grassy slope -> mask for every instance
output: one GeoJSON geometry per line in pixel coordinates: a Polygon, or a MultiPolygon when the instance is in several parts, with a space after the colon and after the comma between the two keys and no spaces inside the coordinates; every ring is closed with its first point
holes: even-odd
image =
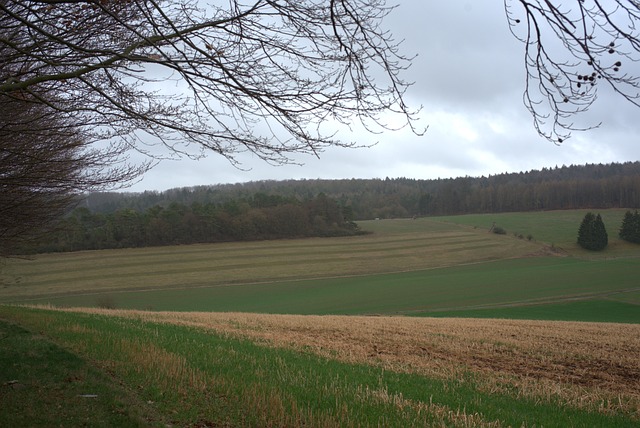
{"type": "MultiPolygon", "coordinates": [[[[438,217],[440,221],[473,227],[486,227],[494,223],[504,228],[511,235],[533,236],[534,240],[557,247],[561,252],[583,260],[596,260],[627,259],[629,263],[639,264],[640,248],[636,245],[625,242],[618,238],[618,231],[627,208],[596,211],[585,209],[579,210],[451,216],[438,217]],[[596,253],[582,249],[576,244],[577,228],[586,212],[601,212],[609,237],[609,245],[605,251],[596,253]]],[[[485,309],[460,308],[435,314],[434,316],[451,316],[493,318],[593,321],[628,322],[635,323],[640,322],[640,292],[625,292],[592,297],[581,301],[565,301],[513,307],[497,307],[485,309]]],[[[639,273],[634,269],[622,275],[613,264],[605,262],[598,278],[590,277],[591,273],[580,270],[575,272],[575,278],[564,279],[579,284],[593,281],[608,282],[613,285],[626,283],[632,285],[639,273]]],[[[550,271],[545,279],[553,282],[557,280],[550,271]]]]}
{"type": "MultiPolygon", "coordinates": [[[[368,276],[219,287],[141,292],[114,293],[110,295],[113,305],[120,308],[137,308],[159,310],[190,311],[228,311],[312,314],[377,314],[436,315],[454,309],[467,310],[481,306],[537,304],[576,299],[612,299],[622,295],[621,290],[637,287],[638,266],[635,260],[588,261],[566,258],[524,258],[451,268],[368,276]]],[[[91,306],[100,301],[94,295],[45,300],[73,306],[91,306]]],[[[610,312],[588,312],[588,320],[612,320],[609,315],[622,316],[614,307],[610,312]]],[[[640,322],[640,311],[629,311],[627,318],[617,319],[626,322],[640,322]]]]}
{"type": "Polygon", "coordinates": [[[148,426],[161,422],[162,418],[147,405],[130,389],[117,384],[114,379],[87,363],[85,359],[53,343],[42,335],[32,333],[19,326],[0,320],[0,426],[8,427],[63,426],[121,427],[148,426]]]}
{"type": "Polygon", "coordinates": [[[406,225],[407,230],[401,233],[385,232],[359,237],[271,241],[102,251],[41,255],[32,260],[11,260],[3,270],[3,287],[0,291],[0,300],[21,299],[46,295],[81,293],[90,290],[96,292],[124,290],[208,286],[335,276],[372,274],[429,268],[500,259],[514,255],[523,255],[539,249],[534,244],[492,235],[456,225],[425,220],[421,221],[399,220],[394,223],[406,225]]]}
{"type": "Polygon", "coordinates": [[[552,211],[470,215],[437,217],[440,221],[488,229],[493,223],[504,228],[509,235],[517,234],[525,237],[530,234],[537,241],[560,247],[576,256],[592,258],[607,257],[638,256],[638,247],[618,240],[618,232],[626,209],[595,210],[579,210],[552,211]],[[609,246],[605,253],[594,253],[581,249],[576,242],[578,228],[585,214],[590,211],[601,214],[609,237],[609,246]]]}
{"type": "Polygon", "coordinates": [[[637,303],[627,303],[602,299],[592,299],[583,301],[502,307],[498,307],[487,309],[461,309],[428,313],[423,315],[434,317],[458,317],[481,318],[516,319],[529,320],[557,320],[568,321],[630,323],[640,324],[640,309],[637,303]]]}
{"type": "MultiPolygon", "coordinates": [[[[319,357],[311,353],[258,345],[250,341],[188,327],[121,319],[113,317],[0,307],[0,317],[17,321],[34,331],[40,331],[73,353],[109,370],[115,382],[102,384],[95,414],[87,414],[81,409],[83,421],[93,426],[114,409],[118,418],[138,409],[141,401],[155,414],[150,423],[164,420],[179,426],[396,426],[401,427],[439,425],[454,426],[529,426],[618,427],[633,426],[638,422],[633,416],[610,409],[605,413],[582,409],[549,400],[536,400],[519,397],[518,393],[488,393],[479,388],[473,375],[444,379],[431,378],[412,373],[400,373],[365,364],[350,364],[319,357]],[[116,382],[135,396],[133,405],[119,407],[101,394],[115,387],[116,382]]],[[[52,425],[65,417],[64,413],[79,400],[74,392],[87,390],[88,384],[82,378],[57,410],[56,391],[40,390],[42,401],[37,408],[43,423],[52,425]]],[[[74,372],[83,364],[65,350],[62,358],[73,361],[74,367],[58,366],[53,374],[43,370],[38,374],[39,382],[59,383],[58,373],[74,372]]],[[[0,420],[15,422],[16,407],[1,406],[0,420]]],[[[114,420],[119,426],[133,426],[137,418],[114,420]]],[[[10,365],[10,356],[0,368],[5,377],[10,365]]],[[[19,342],[33,340],[21,329],[19,342]]],[[[23,362],[23,367],[43,364],[31,359],[23,362]]],[[[16,343],[10,326],[6,338],[16,343]]],[[[47,342],[41,341],[54,350],[59,349],[47,342]]],[[[25,375],[26,369],[15,376],[25,375]]]]}

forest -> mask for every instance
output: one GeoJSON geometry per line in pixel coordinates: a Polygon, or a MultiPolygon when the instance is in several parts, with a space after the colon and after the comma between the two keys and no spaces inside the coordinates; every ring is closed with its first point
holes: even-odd
{"type": "Polygon", "coordinates": [[[23,252],[71,251],[93,249],[136,247],[230,241],[361,234],[354,221],[367,219],[545,210],[577,209],[640,208],[640,162],[622,163],[556,167],[522,173],[508,173],[479,178],[465,177],[447,179],[421,180],[405,178],[365,179],[264,181],[173,189],[161,192],[150,191],[139,193],[94,193],[84,196],[62,221],[56,232],[47,239],[25,248],[23,252]]]}
{"type": "Polygon", "coordinates": [[[332,199],[323,194],[302,202],[295,199],[261,193],[249,198],[232,199],[223,204],[193,202],[188,205],[173,201],[167,206],[155,205],[141,212],[130,208],[122,208],[107,214],[91,211],[85,207],[78,207],[62,220],[56,231],[40,242],[36,242],[24,249],[24,253],[90,250],[113,248],[125,248],[219,242],[311,237],[344,236],[361,233],[355,223],[351,221],[346,207],[341,207],[332,199]]]}

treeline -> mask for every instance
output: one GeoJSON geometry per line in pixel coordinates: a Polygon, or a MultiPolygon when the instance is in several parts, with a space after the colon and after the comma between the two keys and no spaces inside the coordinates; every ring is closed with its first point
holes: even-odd
{"type": "Polygon", "coordinates": [[[250,197],[231,200],[223,204],[193,202],[189,205],[173,202],[166,207],[155,205],[143,211],[125,208],[109,213],[92,212],[85,207],[76,208],[60,224],[57,232],[44,241],[25,248],[23,252],[45,252],[70,251],[219,242],[319,236],[346,236],[360,233],[356,224],[352,222],[352,216],[348,207],[342,207],[334,200],[322,194],[304,201],[280,196],[259,193],[250,197]]]}
{"type": "Polygon", "coordinates": [[[573,166],[476,178],[466,177],[433,180],[395,179],[302,180],[267,181],[173,189],[162,192],[122,193],[97,193],[86,196],[63,220],[57,232],[48,239],[25,248],[24,252],[74,251],[81,250],[302,237],[351,235],[359,232],[354,221],[367,219],[475,213],[568,209],[640,208],[640,161],[621,164],[573,166]]]}
{"type": "Polygon", "coordinates": [[[336,200],[340,206],[349,208],[354,220],[418,216],[590,208],[601,209],[621,207],[632,208],[640,207],[640,161],[602,165],[564,166],[528,172],[502,174],[479,178],[463,177],[449,179],[421,180],[404,178],[388,179],[303,180],[267,181],[173,189],[162,192],[126,193],[102,193],[90,195],[84,203],[93,211],[107,213],[126,208],[141,212],[156,205],[167,206],[175,202],[189,206],[193,203],[221,205],[248,198],[257,193],[301,200],[306,200],[321,193],[336,200]]]}

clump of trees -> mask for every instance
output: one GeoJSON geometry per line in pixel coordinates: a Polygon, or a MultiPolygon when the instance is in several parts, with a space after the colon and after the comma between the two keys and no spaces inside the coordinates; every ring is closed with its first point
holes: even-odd
{"type": "Polygon", "coordinates": [[[361,233],[356,224],[352,222],[350,210],[323,194],[301,201],[296,199],[258,193],[250,197],[229,201],[221,205],[194,203],[187,205],[174,202],[165,207],[157,205],[141,212],[131,209],[121,209],[109,214],[93,213],[86,208],[78,208],[65,218],[59,231],[38,244],[23,248],[23,252],[38,252],[71,251],[219,242],[308,237],[345,236],[361,233]]]}
{"type": "Polygon", "coordinates": [[[492,232],[496,234],[502,235],[506,235],[507,233],[507,232],[503,227],[499,226],[495,226],[492,228],[492,232]]]}
{"type": "Polygon", "coordinates": [[[580,246],[588,250],[597,251],[603,250],[608,244],[608,237],[605,226],[600,214],[595,215],[589,211],[585,216],[579,228],[577,241],[580,246]]]}
{"type": "MultiPolygon", "coordinates": [[[[590,212],[585,215],[578,232],[578,244],[582,247],[589,250],[598,251],[604,249],[608,244],[608,236],[600,214],[595,215],[590,212]]],[[[619,232],[620,239],[633,243],[640,243],[640,213],[636,210],[632,213],[629,209],[625,214],[619,232]]]]}
{"type": "Polygon", "coordinates": [[[619,237],[624,240],[633,243],[640,243],[640,214],[636,209],[634,212],[628,211],[625,214],[619,233],[619,237]]]}

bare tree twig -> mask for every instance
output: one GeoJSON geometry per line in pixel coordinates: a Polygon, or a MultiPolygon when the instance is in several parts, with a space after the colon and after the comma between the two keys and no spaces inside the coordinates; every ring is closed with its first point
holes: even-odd
{"type": "Polygon", "coordinates": [[[606,85],[629,102],[640,107],[640,78],[632,68],[640,59],[640,35],[637,25],[640,15],[640,3],[634,0],[603,1],[599,0],[579,0],[568,4],[549,1],[505,0],[505,9],[511,31],[525,46],[526,87],[523,95],[524,103],[533,116],[535,127],[539,134],[557,143],[561,143],[571,136],[571,132],[599,127],[599,123],[577,125],[573,119],[589,110],[596,100],[602,85],[606,85]]]}
{"type": "Polygon", "coordinates": [[[401,56],[390,34],[380,28],[382,20],[392,9],[382,0],[252,0],[230,0],[227,6],[208,6],[198,0],[163,1],[145,0],[28,1],[11,0],[0,3],[0,94],[15,97],[23,93],[44,93],[56,101],[55,108],[95,131],[94,140],[116,138],[146,153],[153,152],[148,145],[164,145],[169,151],[153,153],[157,156],[188,155],[197,157],[210,149],[235,163],[239,152],[250,152],[270,163],[288,163],[293,153],[317,154],[329,146],[351,147],[366,144],[338,140],[328,121],[350,126],[357,121],[375,133],[388,128],[382,117],[388,112],[399,114],[415,133],[422,133],[414,126],[417,112],[406,105],[402,98],[410,84],[399,77],[409,66],[412,58],[401,56]]]}

